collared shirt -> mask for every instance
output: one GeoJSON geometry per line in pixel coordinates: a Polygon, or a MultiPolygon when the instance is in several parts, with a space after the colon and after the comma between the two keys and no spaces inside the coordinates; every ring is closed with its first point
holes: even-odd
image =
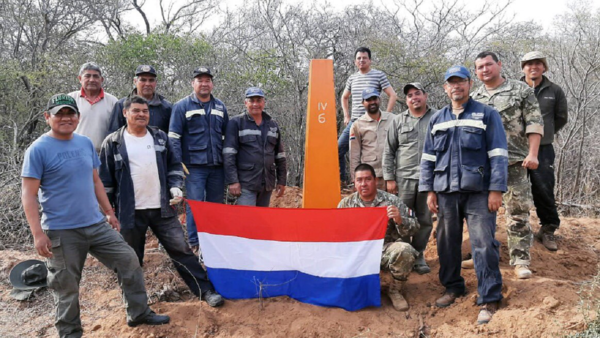
{"type": "Polygon", "coordinates": [[[421,158],[424,143],[430,118],[437,111],[428,107],[426,111],[422,116],[418,117],[413,116],[408,109],[393,118],[387,133],[387,139],[385,145],[383,157],[383,176],[385,180],[395,181],[400,182],[406,180],[414,180],[413,184],[418,184],[421,158]]]}
{"type": "Polygon", "coordinates": [[[103,88],[100,88],[100,93],[95,99],[91,99],[87,97],[83,87],[82,87],[80,92],[80,96],[84,98],[92,105],[97,103],[104,98],[104,92],[103,88]]]}
{"type": "Polygon", "coordinates": [[[380,111],[381,115],[380,120],[374,120],[368,113],[363,115],[353,123],[350,132],[350,170],[352,179],[354,179],[354,169],[361,163],[365,163],[374,167],[377,177],[383,177],[382,164],[383,154],[387,132],[391,124],[393,117],[391,113],[380,111]]]}
{"type": "Polygon", "coordinates": [[[504,83],[495,89],[493,95],[488,92],[483,85],[471,94],[472,99],[495,108],[500,114],[506,132],[508,147],[508,159],[510,165],[524,160],[527,156],[529,152],[528,134],[535,133],[542,135],[544,134],[543,121],[538,102],[532,89],[524,83],[519,81],[509,79],[505,79],[504,83]]]}

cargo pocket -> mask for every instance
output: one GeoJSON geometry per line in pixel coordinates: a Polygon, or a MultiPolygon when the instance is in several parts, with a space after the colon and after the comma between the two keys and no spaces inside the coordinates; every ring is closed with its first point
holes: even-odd
{"type": "Polygon", "coordinates": [[[469,127],[463,127],[461,130],[460,140],[462,148],[467,149],[474,150],[478,150],[482,148],[483,138],[483,130],[479,128],[469,127]]]}
{"type": "MultiPolygon", "coordinates": [[[[51,238],[51,246],[52,258],[48,258],[46,263],[48,270],[48,287],[55,289],[60,289],[60,278],[57,276],[66,269],[66,265],[63,250],[61,243],[61,237],[56,238],[51,238]]],[[[49,236],[48,232],[45,233],[49,236]]]]}
{"type": "Polygon", "coordinates": [[[190,163],[193,164],[198,164],[202,165],[208,163],[207,149],[207,145],[205,144],[201,144],[197,145],[189,145],[188,147],[190,159],[190,163]]]}
{"type": "Polygon", "coordinates": [[[448,131],[444,131],[437,131],[433,138],[433,150],[437,152],[442,152],[446,150],[447,148],[448,131]]]}
{"type": "Polygon", "coordinates": [[[446,173],[447,165],[439,165],[441,166],[437,166],[434,170],[434,179],[433,190],[437,192],[447,191],[448,187],[448,174],[446,173]]]}
{"type": "Polygon", "coordinates": [[[460,189],[466,191],[483,191],[483,172],[484,168],[480,166],[481,167],[472,167],[462,166],[461,180],[460,185],[460,189]]]}

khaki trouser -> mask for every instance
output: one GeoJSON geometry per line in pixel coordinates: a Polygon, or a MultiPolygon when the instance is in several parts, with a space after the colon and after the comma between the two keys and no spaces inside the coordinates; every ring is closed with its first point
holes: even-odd
{"type": "Polygon", "coordinates": [[[60,337],[81,337],[83,333],[80,317],[79,300],[79,285],[85,260],[88,252],[111,270],[116,271],[119,283],[122,289],[127,310],[127,320],[139,320],[150,313],[144,282],[143,272],[133,249],[126,243],[118,232],[112,229],[108,223],[104,221],[93,225],[76,229],[60,230],[49,230],[45,231],[52,242],[52,251],[53,257],[47,260],[48,272],[48,286],[53,292],[56,308],[56,314],[55,325],[60,337]]]}

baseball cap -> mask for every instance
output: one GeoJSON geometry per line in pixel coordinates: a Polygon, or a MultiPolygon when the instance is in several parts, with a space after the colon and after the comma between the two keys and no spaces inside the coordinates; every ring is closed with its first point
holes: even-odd
{"type": "Polygon", "coordinates": [[[202,66],[194,70],[193,74],[193,78],[195,78],[201,75],[207,75],[213,78],[213,76],[210,69],[207,67],[202,66]]]}
{"type": "Polygon", "coordinates": [[[380,95],[380,93],[374,88],[367,88],[362,91],[362,99],[363,101],[372,97],[379,97],[380,95]]]}
{"type": "Polygon", "coordinates": [[[545,55],[542,52],[538,51],[531,51],[533,52],[526,53],[521,60],[521,68],[523,69],[525,64],[529,61],[534,60],[540,60],[544,65],[546,71],[550,70],[549,69],[545,55]]]}
{"type": "Polygon", "coordinates": [[[264,91],[260,88],[256,87],[250,87],[246,90],[245,95],[246,98],[253,97],[265,97],[264,91]]]}
{"type": "Polygon", "coordinates": [[[56,114],[60,110],[65,107],[69,108],[73,110],[79,114],[78,108],[75,99],[70,96],[66,94],[60,93],[62,94],[57,94],[51,97],[47,104],[46,110],[51,114],[56,114]]]}
{"type": "Polygon", "coordinates": [[[461,65],[454,65],[447,70],[445,74],[444,81],[446,81],[450,78],[455,76],[458,77],[465,79],[470,79],[471,77],[469,70],[465,67],[461,65]]]}
{"type": "Polygon", "coordinates": [[[405,95],[407,94],[409,89],[414,88],[423,92],[425,92],[425,90],[423,86],[418,82],[412,82],[414,83],[409,83],[404,86],[403,91],[405,95]]]}
{"type": "Polygon", "coordinates": [[[157,76],[157,74],[155,68],[149,65],[140,65],[136,68],[135,75],[137,76],[141,74],[150,74],[156,76],[157,76]]]}

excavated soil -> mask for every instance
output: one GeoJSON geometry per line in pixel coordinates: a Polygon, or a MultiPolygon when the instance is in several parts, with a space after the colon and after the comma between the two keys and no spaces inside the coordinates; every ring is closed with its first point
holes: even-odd
{"type": "MultiPolygon", "coordinates": [[[[432,304],[444,292],[437,277],[439,265],[435,238],[431,237],[425,257],[433,271],[426,275],[411,274],[405,294],[411,307],[408,312],[396,312],[386,295],[382,292],[382,307],[350,312],[336,308],[325,308],[302,303],[286,297],[262,299],[226,301],[223,307],[213,308],[194,298],[180,279],[165,253],[159,248],[155,239],[149,234],[144,267],[147,287],[152,307],[156,312],[169,315],[172,322],[168,325],[155,327],[145,326],[130,328],[126,326],[125,312],[115,275],[91,256],[87,260],[80,291],[81,316],[86,336],[93,337],[542,337],[557,337],[582,331],[595,314],[583,311],[591,297],[579,291],[586,289],[590,280],[597,274],[600,251],[600,221],[595,219],[562,218],[562,224],[558,234],[559,251],[550,253],[537,241],[531,249],[533,278],[529,280],[517,280],[508,262],[504,218],[499,215],[497,237],[501,244],[501,269],[504,281],[502,305],[490,324],[483,326],[474,325],[479,309],[476,305],[476,278],[474,270],[463,270],[469,294],[448,308],[439,309],[432,304]]],[[[57,336],[53,324],[53,298],[46,289],[39,290],[31,300],[22,302],[10,298],[11,285],[8,280],[9,271],[17,263],[26,259],[39,258],[30,247],[21,251],[3,250],[0,260],[0,337],[36,337],[57,336]]],[[[284,197],[273,201],[276,207],[300,207],[301,191],[297,188],[288,188],[284,197]]],[[[465,231],[463,247],[463,256],[469,253],[468,235],[465,231]]],[[[382,291],[389,282],[389,275],[382,273],[382,291]]],[[[535,231],[538,227],[538,219],[534,215],[531,222],[535,231]]]]}

